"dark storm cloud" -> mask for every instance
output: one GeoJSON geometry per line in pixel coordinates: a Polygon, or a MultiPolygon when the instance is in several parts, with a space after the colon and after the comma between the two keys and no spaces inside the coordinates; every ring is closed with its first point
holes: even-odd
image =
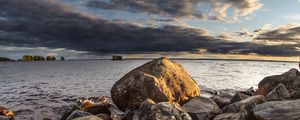
{"type": "Polygon", "coordinates": [[[257,30],[255,31],[260,33],[257,37],[256,39],[259,40],[275,41],[290,42],[300,42],[300,25],[286,24],[287,25],[283,25],[273,30],[265,30],[263,31],[260,29],[257,30]]]}
{"type": "Polygon", "coordinates": [[[133,12],[141,12],[158,15],[162,16],[166,16],[180,18],[189,18],[206,19],[222,21],[226,21],[234,19],[238,16],[245,16],[255,11],[264,5],[257,0],[108,0],[110,1],[104,0],[89,0],[87,3],[88,6],[106,9],[125,10],[133,12]],[[210,13],[208,13],[198,8],[199,5],[207,4],[211,6],[210,13]],[[231,9],[234,11],[234,15],[230,16],[228,14],[229,9],[231,9]]]}
{"type": "Polygon", "coordinates": [[[291,46],[270,46],[258,45],[251,43],[238,43],[226,41],[210,35],[206,30],[202,29],[191,28],[175,26],[165,26],[157,28],[151,27],[145,27],[137,25],[101,19],[81,12],[76,11],[69,6],[63,5],[57,1],[45,0],[0,0],[0,45],[22,47],[36,47],[59,48],[63,48],[81,51],[88,51],[95,54],[102,53],[132,53],[139,52],[172,51],[192,51],[200,48],[212,53],[239,53],[246,54],[254,52],[265,55],[294,55],[299,52],[289,48],[291,46]]]}

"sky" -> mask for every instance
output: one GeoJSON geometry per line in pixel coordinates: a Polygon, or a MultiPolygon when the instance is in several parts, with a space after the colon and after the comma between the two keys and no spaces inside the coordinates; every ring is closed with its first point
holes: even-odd
{"type": "Polygon", "coordinates": [[[232,55],[245,55],[290,57],[300,55],[300,1],[298,0],[0,0],[0,56],[18,59],[24,54],[64,56],[67,58],[96,58],[118,54],[147,54],[172,55],[177,54],[185,57],[191,54],[195,55],[199,54],[232,55]]]}

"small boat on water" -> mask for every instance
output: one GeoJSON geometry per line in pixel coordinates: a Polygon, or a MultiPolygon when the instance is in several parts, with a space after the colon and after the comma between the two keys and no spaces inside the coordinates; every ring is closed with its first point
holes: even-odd
{"type": "Polygon", "coordinates": [[[112,56],[112,60],[123,60],[123,56],[112,56]]]}

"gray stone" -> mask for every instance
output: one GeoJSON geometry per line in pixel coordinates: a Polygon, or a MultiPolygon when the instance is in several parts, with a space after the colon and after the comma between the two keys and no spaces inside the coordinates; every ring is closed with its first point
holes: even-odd
{"type": "Polygon", "coordinates": [[[0,115],[0,120],[11,120],[11,118],[9,117],[0,115]]]}
{"type": "Polygon", "coordinates": [[[250,97],[238,102],[236,102],[227,106],[222,109],[222,112],[225,113],[244,113],[248,115],[249,116],[251,116],[252,112],[252,109],[257,105],[265,102],[265,97],[261,95],[258,95],[250,97]]]}
{"type": "Polygon", "coordinates": [[[56,114],[61,114],[61,116],[60,120],[65,120],[76,110],[80,110],[79,106],[75,105],[68,105],[64,106],[61,106],[58,111],[59,113],[56,114]]]}
{"type": "Polygon", "coordinates": [[[296,100],[286,101],[274,101],[268,102],[258,105],[253,109],[255,117],[257,117],[258,120],[299,120],[300,118],[300,99],[296,100]]]}
{"type": "Polygon", "coordinates": [[[76,111],[73,111],[71,115],[66,119],[68,120],[72,120],[76,118],[87,116],[92,115],[91,113],[86,112],[78,110],[74,110],[76,111]]]}
{"type": "Polygon", "coordinates": [[[269,101],[279,101],[287,99],[291,98],[290,97],[290,96],[289,92],[283,84],[280,84],[272,90],[268,95],[267,93],[266,100],[269,101]]]}
{"type": "Polygon", "coordinates": [[[137,111],[135,111],[133,116],[132,120],[192,120],[192,119],[189,115],[189,114],[182,110],[178,104],[177,103],[163,102],[157,104],[153,101],[149,99],[148,99],[142,103],[137,111]]]}
{"type": "Polygon", "coordinates": [[[238,92],[231,98],[233,99],[231,99],[229,104],[231,104],[237,102],[238,102],[247,98],[251,96],[249,96],[238,92]]]}
{"type": "Polygon", "coordinates": [[[191,116],[193,120],[209,120],[216,116],[220,111],[220,109],[216,103],[212,100],[208,98],[202,97],[197,97],[193,98],[188,102],[183,105],[182,108],[185,111],[191,116]]]}
{"type": "Polygon", "coordinates": [[[105,114],[97,114],[96,116],[105,120],[110,120],[111,119],[109,115],[105,114]]]}
{"type": "Polygon", "coordinates": [[[79,117],[72,120],[106,120],[93,115],[88,115],[90,116],[79,117]]]}
{"type": "Polygon", "coordinates": [[[247,120],[246,117],[248,117],[244,114],[246,113],[223,113],[225,114],[221,114],[215,117],[214,120],[247,120]]]}
{"type": "Polygon", "coordinates": [[[238,91],[241,93],[246,95],[251,96],[255,95],[255,91],[256,92],[253,87],[250,87],[250,88],[244,91],[238,91]]]}
{"type": "Polygon", "coordinates": [[[225,106],[229,105],[230,101],[233,97],[231,94],[227,93],[220,93],[220,94],[212,96],[211,99],[221,108],[225,107],[225,106]]]}

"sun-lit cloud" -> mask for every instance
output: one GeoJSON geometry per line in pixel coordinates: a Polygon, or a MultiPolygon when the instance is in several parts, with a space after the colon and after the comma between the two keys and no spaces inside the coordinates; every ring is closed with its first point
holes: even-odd
{"type": "Polygon", "coordinates": [[[180,18],[192,18],[205,20],[230,21],[238,21],[238,16],[246,16],[252,13],[261,8],[262,8],[263,4],[257,0],[185,0],[165,1],[161,1],[149,0],[145,1],[127,0],[128,1],[112,0],[107,1],[99,0],[90,0],[85,4],[88,6],[94,7],[102,9],[125,10],[130,11],[135,13],[138,12],[142,12],[155,15],[162,16],[180,18]],[[206,11],[202,11],[196,8],[203,7],[203,5],[208,5],[212,8],[208,14],[206,11]],[[229,10],[233,10],[233,14],[229,15],[229,10]]]}

